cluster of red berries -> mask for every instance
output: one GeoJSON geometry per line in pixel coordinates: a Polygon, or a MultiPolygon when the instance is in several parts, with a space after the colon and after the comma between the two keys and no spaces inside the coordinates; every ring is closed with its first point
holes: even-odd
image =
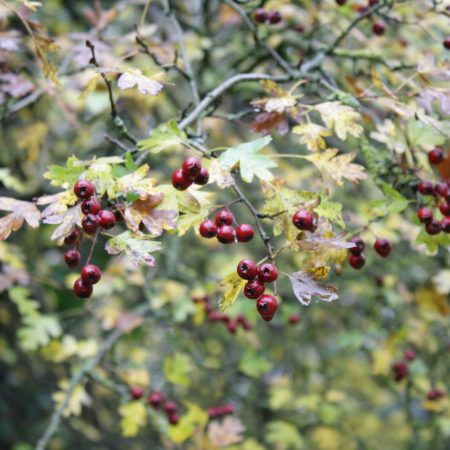
{"type": "MultiPolygon", "coordinates": [[[[365,243],[360,237],[356,237],[350,240],[356,246],[349,249],[349,255],[348,262],[354,269],[358,270],[362,268],[365,264],[365,254],[364,256],[365,243]]],[[[383,257],[388,257],[392,250],[392,246],[390,242],[386,239],[382,238],[377,238],[373,246],[373,247],[378,254],[383,257]]]]}
{"type": "Polygon", "coordinates": [[[244,295],[250,299],[257,299],[256,306],[259,313],[265,321],[271,321],[277,311],[278,305],[277,299],[271,295],[263,295],[265,288],[265,283],[277,281],[278,275],[278,271],[275,265],[269,262],[263,263],[258,267],[256,263],[250,259],[245,259],[240,261],[237,267],[237,273],[239,277],[247,281],[244,287],[244,295]]]}
{"type": "Polygon", "coordinates": [[[221,417],[235,413],[234,412],[234,408],[231,404],[227,404],[224,406],[217,406],[208,408],[207,412],[210,419],[220,418],[221,417]]]}
{"type": "MultiPolygon", "coordinates": [[[[162,407],[167,416],[168,420],[170,424],[175,425],[179,422],[180,418],[178,412],[178,407],[176,403],[170,400],[166,400],[163,394],[159,391],[154,391],[149,394],[147,398],[147,402],[149,406],[156,410],[160,409],[162,407]]],[[[130,394],[133,399],[138,400],[144,396],[145,392],[144,388],[139,386],[135,386],[130,389],[130,394]]]]}
{"type": "Polygon", "coordinates": [[[408,376],[409,368],[408,364],[416,358],[416,354],[414,350],[409,349],[404,352],[404,360],[395,362],[392,367],[394,380],[397,382],[399,382],[408,376]]]}
{"type": "Polygon", "coordinates": [[[301,209],[294,214],[292,218],[292,221],[295,227],[303,231],[315,232],[317,228],[317,215],[316,215],[310,211],[305,209],[301,209]]]}
{"type": "Polygon", "coordinates": [[[173,187],[181,191],[185,190],[190,187],[193,183],[199,185],[206,185],[209,180],[209,174],[208,170],[201,165],[201,161],[197,158],[193,157],[190,157],[183,161],[182,168],[181,168],[174,171],[171,178],[173,187]]]}
{"type": "Polygon", "coordinates": [[[252,326],[244,316],[240,313],[234,320],[232,317],[225,313],[213,310],[210,301],[210,297],[206,295],[201,297],[193,297],[194,303],[204,303],[204,311],[208,314],[208,318],[210,322],[217,323],[224,323],[229,333],[234,334],[236,333],[239,326],[244,330],[247,331],[251,330],[252,326]]]}
{"type": "Polygon", "coordinates": [[[201,223],[199,230],[201,236],[205,238],[210,238],[217,237],[217,240],[223,244],[235,243],[236,238],[238,242],[249,242],[254,236],[254,230],[252,226],[248,224],[241,224],[234,228],[233,225],[235,221],[234,215],[228,210],[220,210],[215,216],[214,223],[212,220],[208,219],[201,223]]]}
{"type": "MultiPolygon", "coordinates": [[[[431,209],[427,207],[422,207],[418,209],[417,213],[419,221],[425,225],[425,229],[428,234],[433,235],[439,234],[442,231],[446,233],[450,233],[450,179],[446,182],[444,181],[434,184],[431,181],[421,180],[417,186],[418,192],[424,196],[433,196],[435,200],[435,204],[444,218],[441,220],[436,219],[431,209]]],[[[444,159],[444,153],[442,149],[438,147],[428,152],[428,159],[431,165],[438,166],[444,159]]]]}
{"type": "Polygon", "coordinates": [[[255,22],[262,24],[269,24],[274,25],[279,23],[282,21],[282,17],[280,12],[276,10],[268,11],[267,11],[263,8],[258,8],[254,11],[253,15],[255,22]]]}

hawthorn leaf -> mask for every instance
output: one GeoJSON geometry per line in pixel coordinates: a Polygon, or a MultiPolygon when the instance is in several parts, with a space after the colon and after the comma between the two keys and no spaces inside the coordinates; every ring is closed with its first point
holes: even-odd
{"type": "Polygon", "coordinates": [[[380,187],[384,195],[385,199],[374,200],[369,203],[369,208],[372,214],[376,217],[383,217],[389,214],[399,213],[406,209],[411,201],[408,200],[394,188],[390,185],[386,183],[382,183],[380,187]]]}
{"type": "Polygon", "coordinates": [[[343,219],[342,212],[343,206],[341,203],[332,201],[327,197],[321,196],[321,201],[318,206],[315,207],[314,210],[319,216],[324,217],[331,222],[335,223],[341,227],[345,229],[345,223],[343,219]]]}
{"type": "Polygon", "coordinates": [[[169,428],[168,435],[171,440],[177,444],[181,444],[194,435],[195,431],[199,429],[203,430],[209,420],[208,415],[204,410],[194,403],[187,402],[187,411],[181,418],[177,426],[169,428]]]}
{"type": "Polygon", "coordinates": [[[266,433],[267,442],[271,444],[275,448],[282,450],[300,450],[304,448],[304,442],[299,432],[297,427],[290,423],[279,420],[268,422],[266,433]]]}
{"type": "Polygon", "coordinates": [[[392,120],[387,119],[383,122],[377,125],[376,131],[372,131],[370,134],[371,138],[377,141],[385,144],[387,148],[397,153],[402,154],[406,151],[408,147],[408,143],[403,132],[401,131],[399,126],[395,124],[392,120]]]}
{"type": "Polygon", "coordinates": [[[225,188],[231,186],[235,184],[233,177],[231,174],[230,169],[224,167],[215,159],[213,159],[210,164],[209,169],[210,179],[209,183],[216,183],[219,188],[225,188]]]}
{"type": "Polygon", "coordinates": [[[156,180],[147,177],[149,170],[149,166],[146,164],[144,164],[135,171],[130,174],[125,175],[117,179],[117,186],[118,190],[124,193],[132,192],[137,194],[140,199],[144,199],[150,195],[154,195],[158,193],[157,189],[154,186],[156,180]]]}
{"type": "Polygon", "coordinates": [[[245,430],[244,426],[240,420],[232,417],[227,417],[221,422],[217,421],[213,421],[209,423],[208,430],[208,437],[212,445],[217,447],[222,448],[241,442],[244,438],[242,434],[245,430]]]}
{"type": "Polygon", "coordinates": [[[320,113],[323,120],[327,127],[330,129],[334,128],[337,135],[341,140],[346,140],[349,135],[356,137],[360,136],[363,132],[363,127],[358,123],[361,119],[361,115],[353,108],[338,102],[326,102],[315,106],[315,109],[320,113]]]}
{"type": "Polygon", "coordinates": [[[130,231],[126,231],[108,240],[105,248],[108,253],[112,255],[117,255],[123,253],[131,262],[136,268],[143,264],[149,267],[155,267],[155,259],[151,253],[161,250],[161,243],[150,239],[149,237],[139,233],[134,233],[130,231]]]}
{"type": "Polygon", "coordinates": [[[122,436],[127,437],[132,437],[137,435],[140,429],[147,424],[147,411],[145,406],[143,402],[137,401],[133,401],[128,403],[124,404],[119,407],[119,413],[121,417],[120,425],[121,427],[122,436]]]}
{"type": "Polygon", "coordinates": [[[306,145],[307,149],[313,152],[321,150],[326,148],[326,143],[323,137],[331,136],[332,134],[328,129],[320,125],[312,123],[307,123],[305,124],[301,124],[293,127],[292,132],[295,134],[300,135],[300,144],[306,145]]]}
{"type": "Polygon", "coordinates": [[[157,154],[165,150],[170,150],[177,149],[184,145],[186,146],[188,141],[186,133],[184,131],[180,130],[176,121],[172,120],[165,124],[160,125],[152,130],[149,137],[138,142],[138,147],[140,151],[149,151],[152,153],[157,154]]]}
{"type": "Polygon", "coordinates": [[[17,333],[19,344],[24,351],[36,351],[39,347],[47,345],[51,339],[61,335],[62,331],[60,324],[55,316],[40,314],[32,319],[26,317],[23,321],[23,325],[19,328],[17,333]]]}
{"type": "Polygon", "coordinates": [[[307,306],[310,304],[313,296],[317,296],[324,301],[330,302],[338,299],[338,295],[336,293],[336,289],[334,286],[321,284],[313,278],[313,276],[303,271],[299,271],[288,275],[292,285],[295,296],[299,300],[302,305],[307,306]]]}
{"type": "Polygon", "coordinates": [[[285,114],[281,113],[274,113],[262,112],[257,114],[254,119],[250,125],[251,130],[257,133],[260,133],[264,135],[269,134],[273,128],[277,130],[279,134],[283,136],[287,134],[289,130],[289,124],[285,114]]]}
{"type": "MultiPolygon", "coordinates": [[[[88,394],[85,389],[81,384],[76,384],[73,388],[66,407],[62,413],[63,417],[78,416],[81,414],[83,406],[89,406],[91,403],[91,398],[88,394]]],[[[65,401],[69,387],[69,380],[63,380],[59,382],[60,390],[54,393],[52,397],[56,404],[57,408],[61,407],[65,401]]]]}
{"type": "Polygon", "coordinates": [[[70,235],[76,225],[80,227],[83,216],[81,209],[81,203],[64,210],[64,206],[60,206],[61,209],[52,205],[44,210],[43,215],[43,223],[54,225],[57,224],[59,225],[52,234],[51,239],[57,241],[59,245],[62,245],[64,238],[70,235]]]}
{"type": "Polygon", "coordinates": [[[356,183],[367,178],[367,175],[364,171],[364,167],[358,164],[352,163],[351,162],[355,157],[355,153],[349,153],[341,155],[337,155],[339,149],[331,148],[322,152],[304,156],[303,158],[313,162],[322,174],[322,175],[332,179],[339,185],[343,185],[343,180],[346,179],[356,183]]]}
{"type": "Polygon", "coordinates": [[[172,356],[168,356],[164,358],[163,369],[165,380],[173,384],[184,386],[189,386],[191,383],[191,379],[189,375],[192,370],[192,363],[191,358],[187,354],[179,352],[175,352],[172,356]]]}
{"type": "Polygon", "coordinates": [[[221,285],[225,290],[224,294],[219,301],[219,309],[223,312],[231,306],[236,300],[239,294],[244,286],[246,281],[240,278],[236,272],[233,272],[225,277],[221,285]]]}
{"type": "Polygon", "coordinates": [[[158,95],[164,85],[157,80],[143,75],[141,71],[136,69],[132,72],[125,72],[119,77],[118,82],[118,86],[121,90],[132,88],[136,86],[141,93],[145,95],[149,94],[153,96],[158,95]]]}
{"type": "Polygon", "coordinates": [[[422,229],[416,238],[416,244],[420,245],[424,244],[426,248],[427,254],[431,255],[435,255],[438,251],[440,247],[446,248],[450,248],[450,234],[442,232],[436,235],[429,235],[426,231],[422,229]]]}
{"type": "Polygon", "coordinates": [[[56,186],[73,186],[79,178],[83,172],[84,168],[76,163],[80,161],[74,156],[67,158],[66,166],[49,165],[48,171],[43,174],[44,178],[50,180],[51,185],[56,186]]]}
{"type": "Polygon", "coordinates": [[[11,213],[1,218],[0,219],[0,240],[6,240],[12,231],[17,231],[22,227],[25,220],[32,228],[36,228],[39,226],[39,222],[41,218],[41,214],[34,203],[25,201],[18,200],[8,197],[0,197],[0,210],[7,211],[11,211],[11,213]]]}
{"type": "MultiPolygon", "coordinates": [[[[102,195],[107,194],[109,199],[115,199],[118,189],[113,173],[113,168],[111,164],[115,164],[116,162],[111,163],[105,158],[100,158],[95,160],[94,160],[84,174],[85,178],[90,181],[95,185],[96,193],[101,196],[102,195]]],[[[124,159],[120,158],[116,161],[122,163],[124,159]]]]}
{"type": "Polygon", "coordinates": [[[408,140],[411,145],[423,148],[425,150],[432,150],[436,146],[441,145],[445,142],[446,138],[443,134],[439,133],[435,128],[429,125],[417,120],[409,120],[407,126],[407,130],[408,140]]]}
{"type": "Polygon", "coordinates": [[[272,181],[273,175],[268,169],[278,166],[269,156],[258,153],[271,142],[272,138],[270,136],[266,136],[257,140],[237,145],[228,149],[222,153],[218,160],[221,166],[230,170],[239,166],[241,178],[247,183],[251,183],[255,176],[264,181],[272,181]]]}

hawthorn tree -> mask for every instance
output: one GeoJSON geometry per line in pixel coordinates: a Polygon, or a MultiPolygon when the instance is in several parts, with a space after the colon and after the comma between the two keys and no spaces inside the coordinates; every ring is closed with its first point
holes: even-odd
{"type": "Polygon", "coordinates": [[[444,449],[450,447],[450,412],[447,400],[449,335],[450,155],[448,148],[450,101],[449,24],[450,4],[437,0],[247,0],[155,0],[52,2],[0,0],[0,60],[1,146],[0,291],[6,295],[0,306],[2,385],[1,448],[28,449],[271,449],[444,449]]]}

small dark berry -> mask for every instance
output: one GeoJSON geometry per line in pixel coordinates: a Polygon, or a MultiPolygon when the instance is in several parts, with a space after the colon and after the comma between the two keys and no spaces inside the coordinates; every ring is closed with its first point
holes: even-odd
{"type": "Polygon", "coordinates": [[[164,406],[164,410],[165,410],[167,414],[172,414],[177,412],[177,405],[172,401],[167,401],[164,406]]]}
{"type": "Polygon", "coordinates": [[[73,289],[74,293],[80,298],[89,298],[92,294],[93,290],[93,286],[90,284],[84,284],[81,278],[79,278],[74,282],[73,289]]]}
{"type": "Polygon", "coordinates": [[[75,229],[73,229],[70,235],[69,235],[64,239],[64,243],[67,245],[74,245],[79,242],[80,238],[80,233],[75,229]]]}
{"type": "Polygon", "coordinates": [[[316,219],[314,215],[310,211],[306,210],[299,210],[293,215],[292,221],[295,227],[301,230],[310,231],[314,231],[316,224],[316,219]]]}
{"type": "Polygon", "coordinates": [[[81,256],[80,254],[77,250],[71,249],[73,250],[69,250],[64,254],[64,258],[67,265],[72,268],[77,267],[81,260],[81,256]]]}
{"type": "Polygon", "coordinates": [[[445,38],[443,42],[443,45],[445,49],[450,50],[450,36],[449,36],[445,38]]]}
{"type": "Polygon", "coordinates": [[[421,223],[428,224],[433,220],[433,215],[432,211],[428,208],[426,207],[422,207],[424,208],[420,208],[417,213],[418,218],[421,223]]]}
{"type": "Polygon", "coordinates": [[[81,273],[81,277],[84,283],[87,284],[97,284],[101,277],[101,271],[98,266],[97,266],[93,264],[87,264],[82,268],[81,273]]]}
{"type": "Polygon", "coordinates": [[[91,198],[84,200],[81,204],[81,209],[83,213],[83,214],[87,215],[88,214],[98,214],[101,209],[101,207],[100,203],[96,198],[92,197],[91,198]]]}
{"type": "Polygon", "coordinates": [[[135,386],[130,389],[130,394],[133,399],[137,400],[143,397],[144,393],[145,392],[143,388],[139,386],[135,386]]]}
{"type": "Polygon", "coordinates": [[[378,4],[379,0],[369,0],[368,2],[368,6],[370,7],[374,6],[378,4]]]}
{"type": "Polygon", "coordinates": [[[223,225],[218,228],[217,237],[218,241],[222,243],[223,244],[229,244],[234,242],[235,240],[235,232],[234,228],[228,225],[223,225]]]}
{"type": "Polygon", "coordinates": [[[373,24],[372,29],[373,33],[379,36],[383,35],[385,33],[386,25],[382,22],[378,21],[373,24]]]}
{"type": "Polygon", "coordinates": [[[200,173],[201,171],[201,161],[197,158],[193,157],[189,157],[183,162],[182,166],[182,170],[184,177],[188,179],[193,181],[200,173]]]}
{"type": "Polygon", "coordinates": [[[441,223],[438,220],[434,219],[429,223],[425,225],[427,226],[425,228],[427,233],[431,235],[436,235],[440,233],[442,229],[441,223]]]}
{"type": "Polygon", "coordinates": [[[211,238],[217,236],[217,233],[218,229],[216,225],[213,221],[208,219],[201,223],[200,227],[199,228],[200,235],[205,238],[211,238]]]}
{"type": "Polygon", "coordinates": [[[258,267],[256,263],[252,260],[250,259],[244,259],[239,262],[237,266],[237,272],[239,276],[243,279],[247,280],[251,280],[255,279],[258,274],[258,267]]]}
{"type": "Polygon", "coordinates": [[[87,199],[94,195],[95,191],[95,186],[90,182],[86,180],[78,180],[74,187],[74,191],[77,197],[81,199],[87,199]]]}
{"type": "Polygon", "coordinates": [[[365,264],[365,257],[363,253],[362,253],[358,255],[351,254],[348,259],[349,264],[355,269],[358,270],[362,268],[365,264]]]}
{"type": "Polygon", "coordinates": [[[433,195],[434,193],[434,188],[433,184],[429,181],[421,181],[418,185],[418,190],[421,194],[425,196],[428,195],[433,195]]]}
{"type": "Polygon", "coordinates": [[[428,159],[431,165],[437,165],[441,163],[444,158],[444,153],[442,149],[443,148],[437,147],[432,150],[428,152],[428,159]]]}
{"type": "Polygon", "coordinates": [[[441,213],[445,216],[450,216],[450,202],[447,200],[446,200],[442,202],[439,207],[441,213]]]}
{"type": "Polygon", "coordinates": [[[223,408],[222,410],[222,414],[225,415],[233,414],[234,412],[234,408],[231,404],[226,404],[223,408]]]}
{"type": "Polygon", "coordinates": [[[89,214],[83,218],[82,221],[82,227],[84,231],[88,234],[94,234],[100,224],[100,217],[97,215],[89,214]]]}
{"type": "Polygon", "coordinates": [[[301,33],[303,33],[305,30],[304,26],[300,24],[296,24],[294,28],[296,32],[301,33]]]}
{"type": "Polygon", "coordinates": [[[404,355],[406,360],[411,361],[412,361],[416,358],[416,354],[414,350],[408,349],[409,350],[405,350],[404,355]]]}
{"type": "Polygon", "coordinates": [[[173,414],[169,414],[168,419],[170,424],[173,425],[177,425],[180,419],[179,415],[176,413],[171,413],[173,414]]]}
{"type": "Polygon", "coordinates": [[[265,285],[260,280],[256,279],[255,280],[249,281],[245,284],[244,289],[244,294],[247,298],[252,299],[256,299],[258,298],[264,293],[265,289],[265,285]]]}
{"type": "Polygon", "coordinates": [[[437,389],[431,389],[427,394],[427,399],[432,401],[437,400],[445,396],[445,395],[444,391],[437,389]]]}
{"type": "Polygon", "coordinates": [[[397,383],[398,382],[407,377],[409,371],[408,366],[405,362],[395,362],[393,366],[393,371],[394,379],[397,383]]]}
{"type": "Polygon", "coordinates": [[[441,197],[446,198],[449,193],[449,188],[446,182],[440,182],[434,186],[434,190],[435,194],[441,197]]]}
{"type": "Polygon", "coordinates": [[[448,216],[447,216],[443,218],[441,222],[441,228],[444,233],[450,233],[450,217],[448,216]]]}
{"type": "Polygon", "coordinates": [[[384,257],[388,257],[392,250],[392,246],[390,242],[386,239],[385,239],[380,238],[375,241],[374,246],[375,251],[381,256],[384,257]]]}
{"type": "Polygon", "coordinates": [[[349,241],[357,246],[349,249],[350,253],[354,255],[358,255],[362,253],[363,252],[365,248],[365,244],[363,240],[359,237],[356,237],[352,239],[349,241]]]}
{"type": "Polygon", "coordinates": [[[226,325],[228,330],[231,334],[235,334],[237,330],[237,323],[235,321],[231,320],[229,320],[226,325]]]}
{"type": "Polygon", "coordinates": [[[275,281],[278,277],[278,271],[275,265],[270,263],[264,263],[259,266],[258,271],[258,279],[262,282],[271,282],[275,281]]]}
{"type": "Polygon", "coordinates": [[[206,168],[202,167],[200,173],[196,176],[194,180],[194,184],[201,185],[203,185],[202,186],[207,184],[209,180],[209,172],[206,168]]]}
{"type": "Polygon", "coordinates": [[[150,393],[147,399],[148,404],[151,406],[156,409],[160,407],[164,401],[164,397],[162,393],[159,391],[155,391],[151,393],[150,393]]]}
{"type": "Polygon", "coordinates": [[[267,15],[266,11],[262,8],[258,8],[254,11],[253,15],[254,19],[257,23],[265,23],[267,19],[267,15]]]}
{"type": "Polygon", "coordinates": [[[297,314],[292,314],[288,319],[288,323],[292,325],[298,324],[300,321],[300,316],[297,314]]]}
{"type": "Polygon", "coordinates": [[[256,304],[257,309],[261,316],[265,321],[271,321],[278,307],[278,303],[275,297],[266,294],[261,296],[257,301],[256,304]]]}
{"type": "Polygon", "coordinates": [[[98,215],[100,219],[100,226],[104,229],[109,229],[113,227],[116,223],[116,219],[114,213],[110,210],[104,209],[103,208],[98,215]]]}
{"type": "Polygon", "coordinates": [[[270,24],[277,24],[281,22],[282,21],[282,17],[280,12],[276,10],[272,11],[269,11],[267,14],[267,20],[268,20],[270,24]]]}
{"type": "Polygon", "coordinates": [[[247,242],[251,240],[254,236],[254,230],[252,226],[248,224],[241,224],[237,226],[236,231],[236,235],[238,242],[247,242]]]}
{"type": "Polygon", "coordinates": [[[172,177],[171,178],[173,187],[178,190],[183,191],[181,190],[186,190],[192,184],[192,180],[190,180],[186,177],[185,176],[182,170],[183,169],[177,169],[172,173],[172,177]]]}
{"type": "Polygon", "coordinates": [[[219,227],[223,225],[233,225],[235,219],[234,218],[233,214],[228,210],[220,210],[215,216],[215,224],[219,227]]]}

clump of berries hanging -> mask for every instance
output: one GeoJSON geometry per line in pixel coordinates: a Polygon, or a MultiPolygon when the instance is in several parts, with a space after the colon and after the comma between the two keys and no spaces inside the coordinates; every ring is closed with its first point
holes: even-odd
{"type": "Polygon", "coordinates": [[[199,185],[206,185],[209,180],[209,174],[208,170],[201,165],[201,161],[197,158],[193,157],[190,157],[183,161],[182,168],[175,170],[172,174],[172,184],[174,188],[181,191],[186,189],[190,187],[193,183],[199,185]]]}
{"type": "MultiPolygon", "coordinates": [[[[354,269],[359,270],[364,266],[366,261],[364,252],[365,248],[365,243],[359,236],[354,238],[349,241],[355,245],[349,249],[349,253],[348,262],[354,269]]],[[[387,239],[381,238],[377,238],[373,246],[373,247],[377,254],[383,257],[388,257],[392,250],[392,245],[387,239]]]]}
{"type": "Polygon", "coordinates": [[[265,24],[274,25],[278,24],[282,21],[282,17],[281,13],[277,10],[272,10],[268,11],[263,8],[257,8],[253,13],[253,17],[256,23],[261,24],[265,24]]]}

